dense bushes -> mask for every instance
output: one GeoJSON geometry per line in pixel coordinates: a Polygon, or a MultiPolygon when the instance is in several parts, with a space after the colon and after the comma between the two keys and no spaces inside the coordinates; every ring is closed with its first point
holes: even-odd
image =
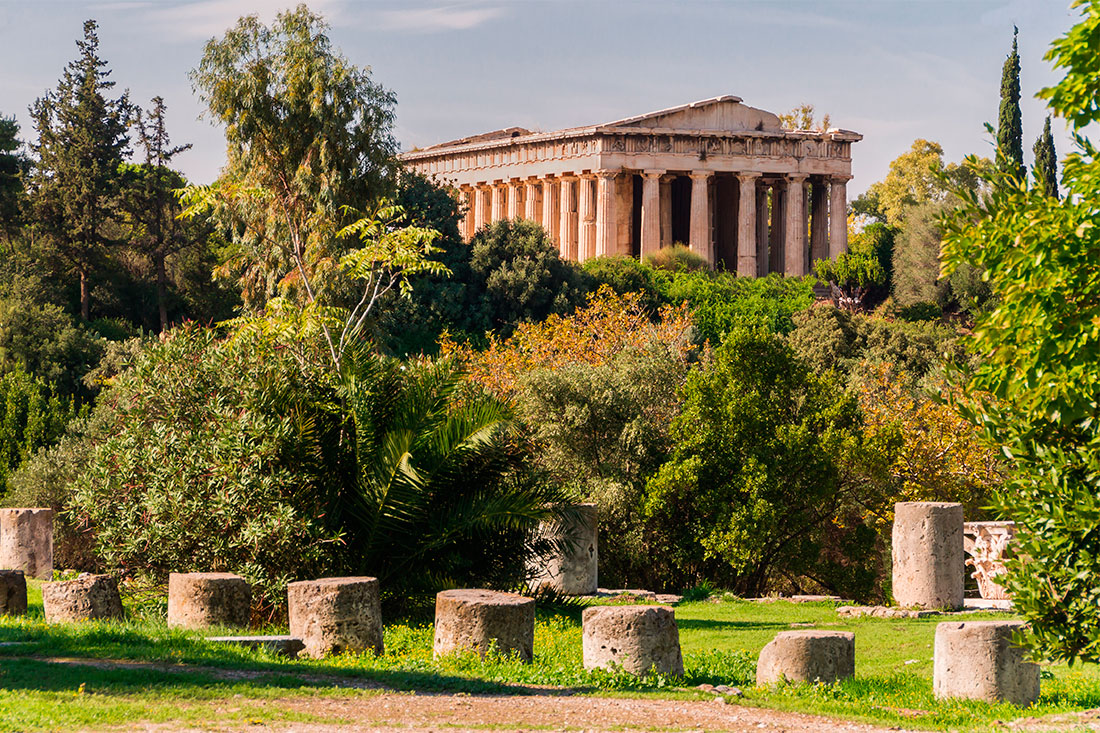
{"type": "Polygon", "coordinates": [[[779,583],[801,588],[806,582],[850,596],[863,596],[870,590],[875,570],[864,561],[872,549],[873,531],[860,523],[854,491],[858,485],[845,480],[862,447],[861,420],[856,400],[827,376],[816,376],[779,337],[760,330],[737,330],[716,350],[714,363],[688,375],[683,412],[672,423],[672,455],[648,484],[645,506],[648,557],[669,586],[684,587],[704,579],[737,592],[756,595],[779,583]]]}
{"type": "Polygon", "coordinates": [[[793,327],[792,316],[809,307],[813,301],[813,278],[788,278],[775,274],[762,278],[738,278],[731,272],[693,272],[679,274],[667,280],[662,293],[665,302],[678,303],[686,302],[691,308],[699,337],[719,344],[727,333],[744,326],[762,326],[773,332],[788,333],[793,327]]]}
{"type": "Polygon", "coordinates": [[[0,376],[0,497],[4,497],[8,477],[38,449],[52,444],[60,438],[69,422],[78,415],[78,411],[71,398],[58,396],[40,380],[34,379],[20,368],[16,368],[0,376]]]}

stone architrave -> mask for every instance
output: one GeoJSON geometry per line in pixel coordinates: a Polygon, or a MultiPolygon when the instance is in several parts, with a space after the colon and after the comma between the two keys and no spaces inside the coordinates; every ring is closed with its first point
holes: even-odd
{"type": "Polygon", "coordinates": [[[760,653],[757,668],[757,685],[773,684],[785,679],[789,682],[819,682],[830,683],[853,676],[855,669],[855,649],[854,634],[849,632],[810,630],[781,631],[760,653]]]}
{"type": "Polygon", "coordinates": [[[433,652],[436,657],[463,651],[472,651],[484,658],[492,647],[504,656],[515,655],[524,662],[531,662],[533,658],[535,603],[533,599],[511,593],[473,589],[458,589],[437,593],[433,652]]]}
{"type": "Polygon", "coordinates": [[[221,626],[226,627],[245,627],[249,625],[251,606],[251,587],[244,578],[232,573],[170,573],[169,582],[167,623],[169,627],[196,629],[221,626]]]}
{"type": "Polygon", "coordinates": [[[807,256],[806,239],[807,227],[805,199],[805,189],[806,175],[797,174],[788,176],[786,211],[787,219],[785,229],[784,260],[784,275],[789,276],[800,277],[806,274],[806,262],[807,256]]]}
{"type": "Polygon", "coordinates": [[[52,578],[53,570],[53,510],[49,508],[0,508],[0,568],[22,570],[26,575],[39,579],[48,580],[52,578]]]}
{"type": "Polygon", "coordinates": [[[691,251],[702,257],[713,267],[714,263],[714,257],[711,245],[708,184],[710,176],[709,171],[693,171],[690,176],[692,182],[690,211],[689,244],[691,251]]]}
{"type": "Polygon", "coordinates": [[[598,514],[596,504],[574,505],[575,516],[559,524],[543,524],[539,529],[543,536],[564,546],[561,551],[536,561],[532,568],[535,572],[533,583],[536,587],[548,587],[559,593],[569,595],[592,595],[598,591],[598,514]]]}
{"type": "Polygon", "coordinates": [[[383,652],[383,628],[380,603],[380,585],[376,577],[338,577],[290,583],[287,588],[290,634],[303,640],[305,655],[316,658],[337,653],[371,651],[380,656],[383,652]]]}
{"type": "Polygon", "coordinates": [[[17,616],[27,614],[27,589],[25,575],[22,570],[16,570],[0,569],[0,616],[17,616]]]}
{"type": "Polygon", "coordinates": [[[640,241],[641,254],[643,258],[656,252],[661,248],[661,242],[660,179],[665,171],[646,170],[643,174],[643,184],[640,241]]]}
{"type": "Polygon", "coordinates": [[[599,606],[586,608],[582,615],[583,637],[583,661],[585,669],[620,667],[630,674],[641,675],[652,669],[664,675],[683,676],[683,663],[678,632],[673,609],[666,606],[631,605],[627,606],[599,606]]]}
{"type": "Polygon", "coordinates": [[[42,592],[44,615],[47,622],[75,622],[91,620],[123,619],[123,610],[116,580],[110,575],[98,575],[84,574],[73,580],[44,583],[41,587],[42,592]]]}
{"type": "Polygon", "coordinates": [[[1025,651],[1013,643],[1013,635],[1024,627],[1024,621],[982,621],[948,622],[938,624],[935,637],[933,690],[937,698],[960,698],[975,699],[993,703],[1008,702],[1021,707],[1032,704],[1038,699],[1040,690],[1040,669],[1038,665],[1025,660],[1025,651]]]}
{"type": "Polygon", "coordinates": [[[963,508],[961,504],[944,502],[904,502],[895,504],[895,517],[892,533],[892,591],[898,606],[931,609],[958,609],[963,607],[965,564],[963,541],[963,508]]]}

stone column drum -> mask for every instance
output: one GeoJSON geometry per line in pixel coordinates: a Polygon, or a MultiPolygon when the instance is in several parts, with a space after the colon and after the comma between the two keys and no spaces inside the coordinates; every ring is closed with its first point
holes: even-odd
{"type": "Polygon", "coordinates": [[[27,589],[24,572],[20,570],[14,570],[0,569],[0,615],[11,616],[24,615],[27,611],[27,589]]]}
{"type": "Polygon", "coordinates": [[[598,537],[597,508],[595,504],[580,504],[575,506],[577,516],[559,525],[543,525],[539,530],[548,538],[564,542],[567,546],[562,551],[535,561],[541,566],[535,568],[536,574],[533,583],[536,587],[548,587],[559,593],[570,595],[592,595],[598,591],[598,537]]]}
{"type": "Polygon", "coordinates": [[[245,627],[249,625],[251,602],[251,591],[249,583],[238,575],[230,573],[170,573],[169,580],[168,611],[167,622],[169,627],[196,629],[214,626],[245,627]]]}
{"type": "Polygon", "coordinates": [[[524,663],[533,660],[535,600],[517,594],[484,590],[460,589],[440,592],[437,596],[435,617],[434,654],[440,656],[464,650],[472,650],[484,657],[494,641],[496,650],[503,655],[517,654],[524,663]]]}
{"type": "Polygon", "coordinates": [[[305,655],[315,658],[346,651],[355,652],[370,650],[380,655],[384,651],[379,581],[372,577],[336,577],[290,583],[287,587],[290,635],[302,639],[305,655]]]}
{"type": "Polygon", "coordinates": [[[47,580],[52,579],[53,563],[53,510],[49,508],[0,508],[0,568],[21,570],[31,577],[47,580]]]}
{"type": "Polygon", "coordinates": [[[855,646],[853,633],[810,630],[782,631],[765,646],[759,656],[757,668],[757,685],[773,684],[783,679],[789,682],[820,682],[831,683],[854,676],[855,667],[855,646]]]}
{"type": "Polygon", "coordinates": [[[895,517],[892,533],[892,588],[895,601],[900,607],[914,606],[929,609],[960,609],[963,605],[965,568],[963,546],[963,508],[961,504],[940,502],[903,502],[895,505],[895,517]]]}
{"type": "Polygon", "coordinates": [[[934,692],[937,698],[965,698],[996,702],[1004,701],[1023,707],[1037,701],[1040,690],[1040,670],[1037,664],[1025,661],[1023,650],[1012,642],[1013,634],[1024,626],[1023,621],[971,621],[967,622],[945,622],[937,625],[934,649],[934,692]]]}
{"type": "Polygon", "coordinates": [[[120,619],[124,616],[116,579],[109,575],[84,574],[73,580],[46,583],[42,585],[42,593],[45,618],[47,622],[73,622],[89,620],[120,619]]]}
{"type": "Polygon", "coordinates": [[[583,635],[583,661],[585,669],[606,668],[617,665],[627,672],[636,675],[644,674],[651,668],[664,675],[683,676],[683,661],[673,609],[665,606],[634,605],[630,606],[603,606],[586,608],[582,615],[583,635]]]}

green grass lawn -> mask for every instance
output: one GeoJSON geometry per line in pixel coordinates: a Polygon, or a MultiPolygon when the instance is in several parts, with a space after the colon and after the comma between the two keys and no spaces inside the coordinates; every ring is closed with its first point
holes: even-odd
{"type": "Polygon", "coordinates": [[[59,729],[174,720],[196,724],[304,721],[264,701],[286,696],[374,694],[348,685],[374,683],[401,690],[522,693],[521,685],[560,685],[581,694],[711,698],[693,687],[702,683],[738,685],[746,695],[737,704],[820,713],[873,722],[930,729],[990,729],[998,721],[1100,707],[1100,673],[1094,665],[1044,667],[1042,697],[1036,706],[1024,712],[1011,706],[934,700],[931,688],[933,637],[938,620],[839,619],[832,604],[751,603],[739,601],[683,603],[675,609],[685,658],[685,679],[648,678],[582,670],[579,611],[540,612],[536,628],[535,663],[527,665],[506,659],[481,660],[472,655],[432,660],[432,626],[422,623],[392,623],[386,628],[384,656],[348,655],[322,661],[289,661],[269,654],[204,642],[202,634],[168,629],[162,620],[51,626],[43,621],[38,583],[30,583],[30,612],[25,618],[0,618],[0,730],[59,729]],[[794,625],[856,632],[857,677],[837,685],[802,685],[758,690],[753,683],[756,656],[773,635],[794,625]],[[46,658],[158,662],[158,666],[102,667],[52,664],[46,658]],[[194,665],[179,671],[165,670],[163,664],[194,665]]]}

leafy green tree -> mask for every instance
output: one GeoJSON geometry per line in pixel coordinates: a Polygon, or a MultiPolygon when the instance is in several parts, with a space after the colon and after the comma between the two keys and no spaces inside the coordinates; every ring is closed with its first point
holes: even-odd
{"type": "Polygon", "coordinates": [[[950,300],[950,289],[947,283],[941,280],[940,265],[940,253],[942,234],[940,217],[958,204],[956,200],[932,202],[907,208],[894,248],[894,297],[901,306],[908,306],[920,303],[936,302],[942,309],[950,300]]]}
{"type": "Polygon", "coordinates": [[[23,178],[28,167],[28,161],[21,152],[22,144],[18,137],[19,125],[14,117],[9,118],[0,116],[0,234],[10,242],[12,237],[22,223],[22,203],[24,191],[23,178]]]}
{"type": "Polygon", "coordinates": [[[673,454],[648,484],[644,507],[651,557],[666,557],[677,573],[668,584],[704,579],[743,594],[760,595],[779,580],[795,587],[814,586],[856,595],[869,593],[874,573],[863,560],[868,556],[875,533],[855,516],[859,489],[845,479],[862,445],[860,412],[854,398],[829,376],[815,375],[778,336],[762,331],[737,330],[726,337],[710,367],[693,371],[686,381],[683,412],[672,422],[673,454]]]}
{"type": "Polygon", "coordinates": [[[779,115],[781,125],[785,128],[793,130],[817,130],[824,131],[830,129],[831,123],[829,114],[825,113],[820,122],[815,122],[815,110],[813,104],[803,103],[788,112],[779,115]]]}
{"type": "Polygon", "coordinates": [[[662,285],[662,296],[665,302],[678,305],[686,302],[690,307],[700,340],[707,340],[714,344],[720,343],[727,333],[746,326],[762,326],[775,333],[788,333],[793,327],[792,317],[794,313],[810,307],[813,300],[813,278],[788,278],[775,274],[762,278],[738,278],[735,273],[702,271],[698,272],[679,272],[659,281],[662,285]]]}
{"type": "Polygon", "coordinates": [[[943,149],[939,143],[918,138],[912,145],[911,149],[891,162],[888,174],[883,180],[872,184],[867,191],[868,203],[874,202],[876,210],[880,211],[887,224],[898,227],[902,226],[909,209],[919,206],[944,202],[950,199],[952,190],[959,187],[974,191],[981,186],[982,170],[953,163],[944,164],[943,149]]]}
{"type": "Polygon", "coordinates": [[[113,241],[106,228],[116,217],[119,166],[128,150],[127,128],[131,108],[126,95],[115,99],[104,97],[115,86],[105,61],[100,57],[96,21],[85,21],[83,39],[77,42],[81,57],[69,63],[56,89],[39,98],[31,107],[37,138],[32,147],[34,163],[28,186],[34,228],[47,239],[63,263],[78,277],[80,286],[80,315],[86,321],[90,319],[93,282],[113,241]]]}
{"type": "Polygon", "coordinates": [[[1036,141],[1033,148],[1035,158],[1034,165],[1034,173],[1037,185],[1049,196],[1057,199],[1060,195],[1058,186],[1057,169],[1057,159],[1053,136],[1051,131],[1050,116],[1048,115],[1045,120],[1043,132],[1036,141]]]}
{"type": "Polygon", "coordinates": [[[666,567],[648,552],[641,514],[646,482],[667,458],[671,443],[668,427],[682,405],[678,396],[691,365],[679,353],[679,343],[661,343],[655,339],[644,348],[627,348],[602,364],[573,363],[562,368],[536,370],[524,376],[517,406],[537,445],[537,461],[556,481],[576,491],[583,499],[597,503],[600,523],[600,576],[603,583],[626,587],[654,587],[664,584],[666,567]]]}
{"type": "Polygon", "coordinates": [[[1003,66],[1000,93],[1001,98],[998,117],[997,142],[999,162],[1019,180],[1024,180],[1026,171],[1023,160],[1023,147],[1022,118],[1020,106],[1020,61],[1017,50],[1017,41],[1018,29],[1014,27],[1012,49],[1003,66]]]}
{"type": "MultiPolygon", "coordinates": [[[[469,265],[473,286],[469,291],[478,307],[475,312],[481,320],[481,331],[491,330],[504,337],[509,336],[517,324],[525,320],[540,321],[553,313],[569,313],[582,304],[588,289],[587,279],[579,265],[560,258],[557,248],[542,227],[528,220],[516,219],[495,222],[477,232],[469,245],[470,255],[469,265]]],[[[472,322],[465,330],[477,332],[472,322]]]]}
{"type": "Polygon", "coordinates": [[[866,299],[872,290],[886,284],[886,274],[877,257],[868,254],[844,253],[834,259],[824,259],[814,262],[814,273],[816,277],[830,285],[835,306],[849,310],[862,310],[866,299]]]}
{"type": "Polygon", "coordinates": [[[1067,73],[1059,83],[1040,92],[1055,115],[1066,119],[1074,129],[1080,149],[1065,158],[1063,180],[1068,195],[1059,201],[1039,189],[1012,185],[1013,171],[1003,172],[989,197],[965,196],[966,209],[953,219],[943,244],[946,273],[967,262],[985,271],[997,305],[976,320],[971,345],[981,361],[963,378],[964,412],[1010,460],[1011,478],[1000,499],[1000,512],[1016,520],[1018,529],[1008,581],[1016,610],[1030,622],[1026,638],[1038,656],[1054,660],[1100,661],[1100,587],[1100,536],[1095,529],[1100,512],[1100,359],[1100,210],[1100,150],[1082,134],[1088,124],[1100,121],[1100,80],[1095,40],[1100,37],[1100,2],[1079,0],[1080,21],[1054,43],[1045,57],[1067,73]]]}
{"type": "Polygon", "coordinates": [[[598,289],[600,285],[607,284],[619,295],[631,292],[642,293],[642,303],[654,314],[663,302],[661,294],[662,286],[660,281],[663,276],[661,271],[633,257],[621,255],[590,258],[582,266],[591,280],[591,288],[598,289]]]}
{"type": "Polygon", "coordinates": [[[191,79],[214,121],[225,126],[227,163],[220,180],[205,193],[208,206],[224,224],[235,226],[234,253],[219,274],[239,279],[245,304],[255,310],[277,295],[311,302],[326,285],[351,242],[340,230],[364,215],[374,215],[382,199],[392,194],[397,144],[393,136],[394,95],[373,81],[369,68],[354,67],[331,45],[323,19],[302,6],[279,14],[269,28],[254,15],[242,17],[222,38],[209,40],[191,79]]]}
{"type": "Polygon", "coordinates": [[[174,191],[185,186],[183,177],[169,167],[175,156],[191,148],[191,144],[172,146],[165,124],[166,107],[162,97],[152,98],[152,108],[146,113],[136,108],[135,125],[141,145],[145,151],[145,162],[141,165],[124,164],[122,170],[123,177],[122,192],[123,207],[130,225],[129,245],[152,262],[155,278],[160,331],[169,327],[168,306],[169,277],[167,259],[187,247],[205,244],[205,233],[200,226],[183,221],[179,215],[182,210],[174,191]]]}
{"type": "Polygon", "coordinates": [[[38,449],[54,444],[62,435],[67,424],[79,414],[72,399],[59,396],[43,382],[32,377],[20,369],[16,368],[0,376],[0,497],[7,488],[7,478],[38,449]]]}

